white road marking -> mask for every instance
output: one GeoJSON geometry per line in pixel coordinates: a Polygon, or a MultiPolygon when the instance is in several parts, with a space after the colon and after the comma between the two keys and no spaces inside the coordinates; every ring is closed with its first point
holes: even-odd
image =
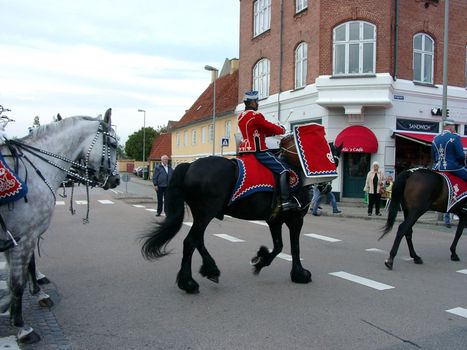
{"type": "Polygon", "coordinates": [[[268,226],[268,224],[266,222],[262,221],[248,221],[248,222],[264,226],[268,226]]]}
{"type": "Polygon", "coordinates": [[[148,209],[144,209],[147,211],[153,212],[157,212],[157,210],[155,209],[150,209],[152,208],[148,209]]]}
{"type": "Polygon", "coordinates": [[[340,242],[341,240],[330,237],[325,236],[317,234],[312,233],[310,234],[305,234],[305,236],[330,242],[340,242]]]}
{"type": "Polygon", "coordinates": [[[85,200],[79,200],[75,201],[76,204],[81,205],[86,205],[87,203],[87,201],[85,200]]]}
{"type": "Polygon", "coordinates": [[[0,338],[0,349],[16,350],[20,350],[15,336],[8,336],[10,337],[6,337],[0,338]]]}
{"type": "Polygon", "coordinates": [[[4,261],[0,261],[0,270],[1,270],[5,269],[6,265],[6,262],[4,261]]]}
{"type": "Polygon", "coordinates": [[[467,274],[467,269],[462,269],[464,270],[459,270],[457,271],[458,273],[467,274]]]}
{"type": "Polygon", "coordinates": [[[232,218],[232,216],[228,215],[223,215],[227,218],[232,218]]]}
{"type": "Polygon", "coordinates": [[[245,242],[244,240],[231,236],[227,234],[214,234],[214,236],[228,240],[228,241],[236,243],[241,242],[245,242]]]}
{"type": "Polygon", "coordinates": [[[145,206],[143,205],[133,205],[133,207],[140,208],[145,208],[145,206]]]}
{"type": "Polygon", "coordinates": [[[9,287],[8,286],[6,281],[0,281],[0,290],[5,290],[9,287]]]}
{"type": "Polygon", "coordinates": [[[190,227],[194,224],[191,222],[183,222],[183,224],[188,226],[190,227]]]}
{"type": "MultiPolygon", "coordinates": [[[[288,254],[283,253],[279,253],[277,256],[277,257],[287,261],[292,261],[292,256],[288,254]]],[[[303,260],[301,257],[300,260],[303,260]]]]}
{"type": "Polygon", "coordinates": [[[454,314],[462,317],[467,318],[467,309],[461,307],[457,307],[452,309],[446,310],[446,312],[454,314]]]}
{"type": "Polygon", "coordinates": [[[362,277],[341,271],[340,272],[328,273],[331,275],[345,279],[368,287],[379,290],[383,290],[395,288],[395,287],[381,283],[362,277]]]}
{"type": "Polygon", "coordinates": [[[116,194],[120,194],[124,192],[123,191],[111,189],[109,190],[116,194]]]}
{"type": "Polygon", "coordinates": [[[65,201],[56,201],[56,205],[65,205],[65,201]]]}
{"type": "MultiPolygon", "coordinates": [[[[381,249],[375,248],[370,248],[365,250],[369,252],[374,252],[384,254],[388,254],[390,253],[386,251],[381,249]]],[[[406,261],[412,261],[413,259],[411,257],[403,256],[400,257],[396,256],[397,259],[400,259],[406,261]]]]}
{"type": "Polygon", "coordinates": [[[98,202],[100,202],[102,204],[114,204],[114,202],[110,200],[98,200],[98,202]]]}

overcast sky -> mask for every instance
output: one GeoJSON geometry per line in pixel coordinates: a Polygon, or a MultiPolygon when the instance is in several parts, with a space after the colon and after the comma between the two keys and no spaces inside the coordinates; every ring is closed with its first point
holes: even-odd
{"type": "Polygon", "coordinates": [[[201,1],[179,0],[60,0],[0,0],[0,104],[12,110],[8,115],[17,121],[7,126],[7,135],[20,137],[26,135],[36,115],[40,117],[41,124],[49,123],[58,112],[64,117],[79,115],[96,116],[104,113],[108,107],[112,107],[112,123],[117,125],[117,132],[124,143],[128,136],[143,127],[143,113],[137,113],[138,108],[146,110],[146,126],[166,125],[168,120],[179,120],[210,82],[210,72],[203,70],[206,64],[221,68],[225,58],[239,58],[239,0],[205,0],[201,1]]]}

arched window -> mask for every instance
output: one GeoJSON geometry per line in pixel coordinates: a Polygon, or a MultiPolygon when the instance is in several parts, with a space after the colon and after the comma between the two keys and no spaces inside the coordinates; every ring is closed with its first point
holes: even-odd
{"type": "Polygon", "coordinates": [[[429,84],[433,84],[433,75],[434,45],[434,41],[431,37],[423,33],[419,33],[414,36],[413,43],[413,80],[416,82],[426,83],[429,84]]]}
{"type": "Polygon", "coordinates": [[[297,46],[295,53],[295,89],[300,88],[306,86],[307,68],[307,49],[308,45],[304,41],[297,46]]]}
{"type": "Polygon", "coordinates": [[[376,50],[376,26],[370,23],[362,21],[350,21],[337,26],[333,31],[333,75],[348,75],[371,74],[375,74],[376,50]]]}
{"type": "Polygon", "coordinates": [[[265,58],[257,62],[253,69],[253,90],[257,90],[259,99],[265,98],[269,96],[270,69],[270,61],[265,58]]]}

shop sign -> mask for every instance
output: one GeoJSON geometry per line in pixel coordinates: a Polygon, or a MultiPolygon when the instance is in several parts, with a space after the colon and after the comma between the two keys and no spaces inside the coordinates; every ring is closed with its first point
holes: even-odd
{"type": "Polygon", "coordinates": [[[364,151],[363,147],[346,147],[344,146],[341,151],[341,152],[350,153],[364,153],[364,151]]]}
{"type": "Polygon", "coordinates": [[[409,131],[420,132],[439,133],[439,122],[434,122],[415,120],[401,119],[397,119],[396,124],[396,129],[400,131],[409,131]]]}

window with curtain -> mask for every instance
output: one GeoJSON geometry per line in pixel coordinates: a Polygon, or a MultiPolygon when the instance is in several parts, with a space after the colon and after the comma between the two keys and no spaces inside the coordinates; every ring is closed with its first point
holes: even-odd
{"type": "Polygon", "coordinates": [[[206,127],[202,127],[201,132],[201,143],[204,144],[206,143],[206,127]]]}
{"type": "Polygon", "coordinates": [[[370,23],[362,21],[349,21],[334,28],[333,33],[333,75],[350,75],[375,74],[376,50],[376,26],[370,23]]]}
{"type": "Polygon", "coordinates": [[[225,122],[225,133],[224,137],[230,139],[231,133],[231,121],[229,120],[225,122]]]}
{"type": "Polygon", "coordinates": [[[184,141],[183,145],[186,146],[188,145],[188,132],[186,129],[184,132],[184,138],[183,143],[184,141]]]}
{"type": "Polygon", "coordinates": [[[266,31],[270,29],[271,15],[271,0],[256,0],[253,7],[254,11],[254,36],[257,36],[266,31]]]}
{"type": "Polygon", "coordinates": [[[426,34],[422,33],[419,33],[414,36],[413,43],[413,80],[416,82],[431,84],[433,84],[434,42],[432,38],[426,34]]]}
{"type": "Polygon", "coordinates": [[[197,139],[196,131],[194,128],[192,131],[192,145],[196,145],[196,140],[197,142],[196,137],[197,139]]]}
{"type": "Polygon", "coordinates": [[[270,69],[270,61],[265,58],[257,62],[253,69],[253,90],[258,91],[258,95],[259,99],[265,98],[269,96],[270,69]]]}
{"type": "Polygon", "coordinates": [[[303,42],[296,47],[295,53],[295,89],[300,88],[306,86],[307,68],[307,43],[303,42]]]}
{"type": "Polygon", "coordinates": [[[307,8],[308,2],[307,0],[296,0],[296,13],[297,13],[307,8]]]}

